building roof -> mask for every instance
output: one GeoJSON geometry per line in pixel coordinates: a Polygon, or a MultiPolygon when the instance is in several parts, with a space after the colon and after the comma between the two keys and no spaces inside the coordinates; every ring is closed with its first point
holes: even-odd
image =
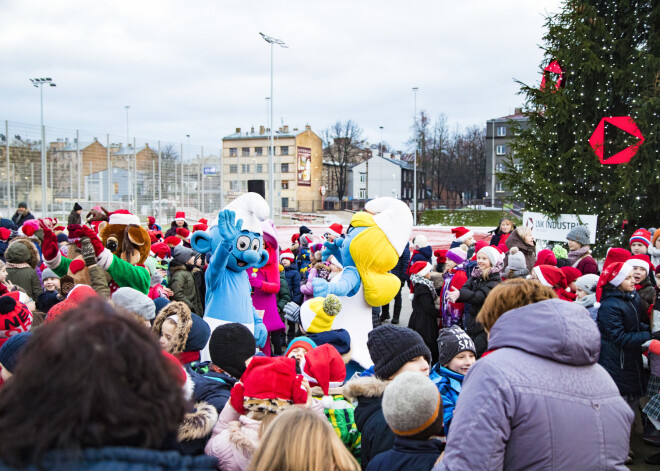
{"type": "Polygon", "coordinates": [[[364,161],[357,164],[355,165],[360,165],[363,163],[367,162],[372,159],[376,158],[380,158],[389,163],[391,163],[398,166],[403,169],[408,170],[413,170],[413,165],[410,163],[397,159],[386,158],[386,157],[376,155],[369,158],[364,161]]]}
{"type": "Polygon", "coordinates": [[[139,153],[145,150],[146,149],[150,150],[155,153],[147,144],[136,150],[131,146],[127,146],[127,147],[122,146],[116,151],[111,154],[114,156],[131,156],[135,154],[139,153]]]}
{"type": "MultiPolygon", "coordinates": [[[[74,152],[78,150],[81,150],[85,149],[93,144],[98,142],[97,140],[86,142],[80,142],[78,148],[76,141],[74,140],[68,142],[65,146],[56,150],[56,152],[74,152]]],[[[102,147],[104,145],[99,143],[102,147]]]]}
{"type": "Polygon", "coordinates": [[[492,121],[503,122],[514,120],[515,121],[527,121],[528,119],[529,118],[522,113],[515,113],[513,114],[488,120],[492,122],[492,121]]]}
{"type": "MultiPolygon", "coordinates": [[[[234,140],[257,139],[261,138],[268,139],[270,138],[270,131],[266,131],[263,133],[259,133],[258,130],[251,129],[250,131],[244,132],[236,132],[227,136],[223,137],[223,140],[234,140]]],[[[288,133],[278,130],[274,130],[273,135],[274,139],[277,138],[294,138],[298,135],[308,130],[304,128],[301,130],[297,128],[292,128],[288,133]]]]}

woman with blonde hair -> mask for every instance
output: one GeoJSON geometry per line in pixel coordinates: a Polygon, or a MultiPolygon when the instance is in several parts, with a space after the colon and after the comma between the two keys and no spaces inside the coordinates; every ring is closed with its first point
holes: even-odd
{"type": "MultiPolygon", "coordinates": [[[[524,254],[527,270],[531,273],[532,270],[536,262],[536,251],[535,240],[531,229],[524,226],[522,226],[515,229],[507,239],[506,244],[510,252],[512,248],[516,247],[524,254]]],[[[508,252],[504,260],[504,266],[508,266],[508,257],[508,252]]]]}
{"type": "Polygon", "coordinates": [[[282,412],[268,427],[262,438],[260,447],[253,456],[249,471],[323,471],[327,470],[342,471],[360,471],[360,466],[337,436],[328,421],[310,409],[296,408],[291,408],[282,412]],[[281,438],[286,437],[285,443],[281,438]]]}
{"type": "Polygon", "coordinates": [[[453,418],[443,460],[434,467],[434,471],[454,469],[593,469],[596,462],[601,469],[625,470],[631,425],[634,415],[605,369],[598,364],[601,341],[598,329],[585,307],[559,299],[553,290],[533,280],[513,279],[500,284],[491,291],[477,317],[489,336],[489,352],[472,366],[462,386],[460,401],[453,418]]]}

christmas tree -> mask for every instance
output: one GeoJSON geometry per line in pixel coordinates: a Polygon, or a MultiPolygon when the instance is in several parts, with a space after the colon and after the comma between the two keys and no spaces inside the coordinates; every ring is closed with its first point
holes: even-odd
{"type": "Polygon", "coordinates": [[[511,157],[506,164],[506,172],[499,175],[529,211],[537,211],[553,216],[561,214],[598,214],[598,252],[602,254],[605,247],[627,245],[627,237],[636,227],[660,227],[660,169],[658,133],[658,113],[660,109],[660,3],[656,0],[566,0],[561,11],[547,18],[543,45],[544,59],[541,68],[543,86],[521,84],[521,94],[526,96],[525,111],[529,119],[528,126],[518,128],[512,147],[513,154],[522,166],[515,166],[511,157]],[[610,122],[604,123],[604,143],[601,148],[603,163],[589,141],[602,119],[609,117],[630,117],[644,137],[643,142],[610,122]],[[640,143],[637,153],[626,163],[610,164],[607,160],[624,149],[640,143]]]}

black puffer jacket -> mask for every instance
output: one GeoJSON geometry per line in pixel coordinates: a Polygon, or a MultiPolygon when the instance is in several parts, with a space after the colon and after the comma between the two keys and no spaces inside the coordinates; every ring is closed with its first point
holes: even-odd
{"type": "Polygon", "coordinates": [[[487,335],[482,325],[476,321],[476,317],[480,310],[487,296],[494,287],[502,281],[499,272],[488,275],[488,279],[470,277],[460,290],[460,295],[457,301],[465,303],[465,308],[463,320],[466,333],[472,338],[475,344],[477,359],[486,351],[488,343],[487,339],[487,335]]]}
{"type": "Polygon", "coordinates": [[[395,267],[390,272],[395,275],[403,282],[406,280],[407,275],[406,275],[411,256],[410,255],[410,251],[407,244],[406,245],[395,267]]]}
{"type": "Polygon", "coordinates": [[[634,395],[641,396],[645,390],[641,346],[651,338],[648,326],[639,322],[640,302],[639,296],[636,292],[624,293],[607,284],[601,296],[601,304],[598,311],[597,323],[601,334],[601,348],[598,363],[606,369],[616,384],[622,395],[634,395]]]}

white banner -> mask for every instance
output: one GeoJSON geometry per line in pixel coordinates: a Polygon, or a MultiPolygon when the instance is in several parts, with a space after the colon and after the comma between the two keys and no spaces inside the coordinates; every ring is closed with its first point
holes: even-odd
{"type": "Polygon", "coordinates": [[[565,242],[567,233],[576,226],[580,225],[584,225],[588,227],[590,231],[590,244],[596,243],[597,215],[579,215],[579,216],[562,214],[556,221],[541,213],[529,212],[523,212],[523,225],[531,229],[535,239],[551,241],[565,242]]]}

